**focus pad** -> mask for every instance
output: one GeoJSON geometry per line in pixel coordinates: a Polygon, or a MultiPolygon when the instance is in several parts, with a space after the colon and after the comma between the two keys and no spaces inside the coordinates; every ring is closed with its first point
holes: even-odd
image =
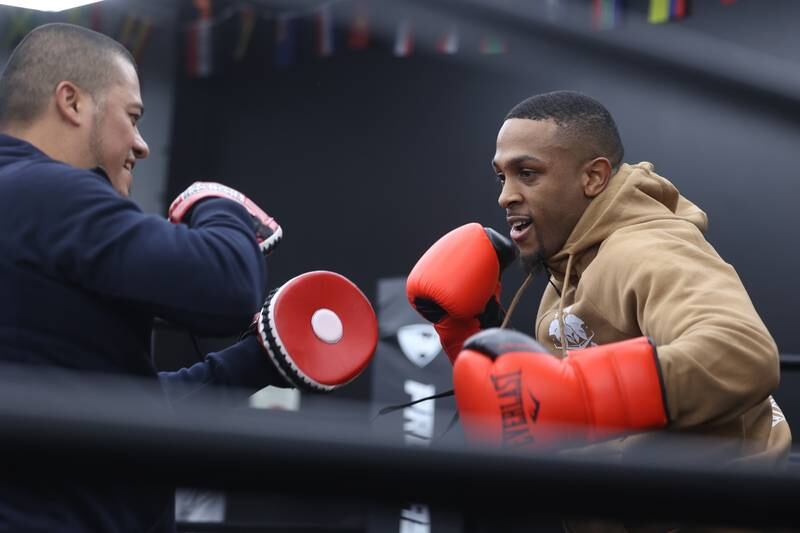
{"type": "Polygon", "coordinates": [[[369,363],[375,351],[378,338],[377,318],[369,301],[356,285],[342,275],[327,271],[312,271],[291,279],[268,297],[261,311],[258,327],[260,339],[276,366],[290,383],[300,389],[319,391],[331,391],[355,379],[369,363]]]}

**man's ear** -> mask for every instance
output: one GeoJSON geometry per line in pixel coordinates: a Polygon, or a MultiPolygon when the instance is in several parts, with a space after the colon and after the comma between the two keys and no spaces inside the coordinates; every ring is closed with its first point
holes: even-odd
{"type": "Polygon", "coordinates": [[[588,198],[594,198],[605,190],[612,175],[612,166],[607,158],[603,157],[597,157],[586,163],[583,170],[583,175],[582,182],[584,193],[588,198]]]}
{"type": "Polygon", "coordinates": [[[75,126],[79,126],[86,120],[85,116],[91,102],[88,94],[83,91],[73,83],[69,81],[60,81],[56,87],[55,92],[55,105],[60,117],[67,122],[75,126]]]}

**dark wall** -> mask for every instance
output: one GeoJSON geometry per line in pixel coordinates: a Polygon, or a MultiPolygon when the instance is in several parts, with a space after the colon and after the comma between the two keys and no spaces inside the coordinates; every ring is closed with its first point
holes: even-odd
{"type": "MultiPolygon", "coordinates": [[[[506,231],[503,215],[496,202],[498,191],[490,166],[496,133],[508,108],[533,93],[565,88],[583,91],[602,101],[615,116],[626,146],[626,161],[649,160],[710,216],[709,240],[739,273],[756,306],[784,352],[800,353],[793,314],[785,303],[800,292],[800,256],[794,238],[800,223],[796,202],[796,150],[800,143],[800,123],[795,109],[721,82],[670,70],[655,63],[551,39],[534,31],[508,33],[508,55],[479,56],[476,36],[465,36],[460,55],[440,57],[418,43],[418,53],[409,58],[394,58],[386,37],[367,51],[340,50],[330,59],[307,57],[286,68],[273,67],[266,29],[242,65],[202,81],[178,75],[169,198],[194,180],[214,178],[245,191],[285,227],[285,240],[270,261],[272,287],[311,268],[337,271],[351,278],[372,298],[378,277],[405,275],[428,246],[450,228],[474,220],[506,231]]],[[[541,280],[527,294],[513,321],[515,326],[529,332],[543,284],[541,280]]],[[[522,279],[516,267],[503,286],[506,305],[522,279]]]]}

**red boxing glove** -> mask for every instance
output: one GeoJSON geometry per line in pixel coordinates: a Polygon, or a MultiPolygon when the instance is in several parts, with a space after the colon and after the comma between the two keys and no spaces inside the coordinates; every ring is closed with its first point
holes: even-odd
{"type": "Polygon", "coordinates": [[[378,337],[378,322],[371,304],[358,287],[345,277],[332,272],[316,271],[297,276],[270,293],[256,319],[255,328],[262,346],[272,362],[290,386],[310,391],[329,392],[352,381],[366,368],[376,349],[378,337]]]}
{"type": "Polygon", "coordinates": [[[628,432],[662,428],[668,423],[669,417],[656,350],[647,337],[643,337],[586,349],[571,351],[565,359],[558,359],[527,335],[512,330],[490,329],[468,339],[454,366],[454,384],[457,406],[469,440],[507,447],[543,450],[574,443],[579,445],[615,437],[628,432]]]}
{"type": "Polygon", "coordinates": [[[434,324],[443,346],[451,361],[455,361],[465,339],[484,328],[498,326],[502,323],[504,312],[499,302],[501,273],[516,256],[516,248],[510,240],[490,228],[485,228],[476,223],[470,223],[449,232],[432,245],[419,260],[408,276],[406,286],[409,302],[425,318],[434,324]]]}
{"type": "Polygon", "coordinates": [[[282,238],[282,229],[275,220],[244,195],[236,190],[216,182],[195,182],[174,199],[168,211],[168,219],[175,224],[180,223],[187,219],[190,211],[198,202],[204,199],[216,197],[230,199],[244,206],[252,218],[257,242],[264,255],[271,253],[282,238]]]}

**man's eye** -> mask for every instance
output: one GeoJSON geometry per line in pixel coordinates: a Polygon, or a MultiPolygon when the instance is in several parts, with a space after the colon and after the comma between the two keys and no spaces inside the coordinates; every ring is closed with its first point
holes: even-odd
{"type": "Polygon", "coordinates": [[[499,185],[503,185],[505,182],[505,176],[501,174],[497,174],[496,177],[496,179],[499,185]]]}
{"type": "Polygon", "coordinates": [[[519,174],[521,178],[530,178],[536,175],[536,171],[529,169],[524,169],[520,170],[519,174]]]}

